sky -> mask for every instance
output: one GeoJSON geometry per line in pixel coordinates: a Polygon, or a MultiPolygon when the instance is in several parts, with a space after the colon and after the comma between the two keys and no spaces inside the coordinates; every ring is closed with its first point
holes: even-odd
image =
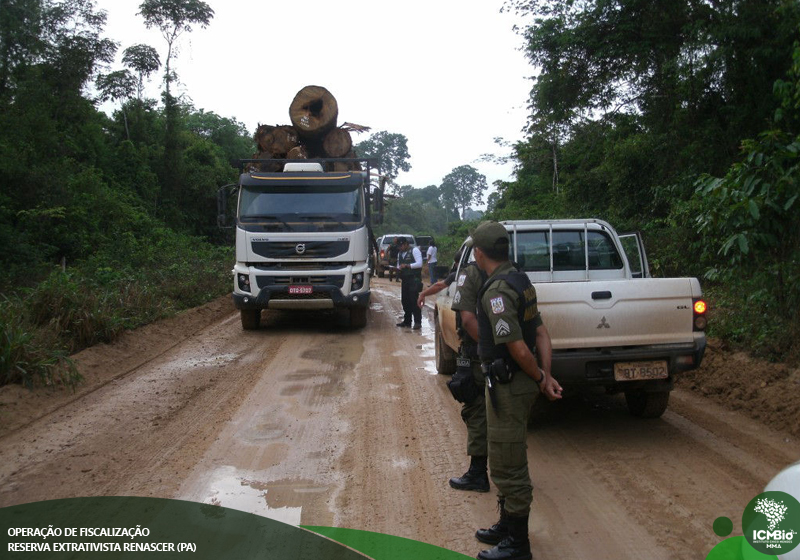
{"type": "MultiPolygon", "coordinates": [[[[420,188],[438,184],[456,167],[470,164],[486,177],[491,189],[493,181],[513,179],[513,164],[502,165],[478,161],[483,154],[508,155],[508,149],[496,144],[495,137],[511,142],[522,139],[533,69],[520,50],[522,39],[512,27],[524,23],[514,13],[500,13],[503,0],[402,0],[274,1],[206,0],[216,14],[206,29],[197,27],[179,38],[179,57],[172,63],[182,85],[178,91],[187,94],[195,108],[240,121],[252,133],[259,124],[291,124],[288,111],[295,94],[308,85],[324,86],[336,98],[339,110],[338,123],[351,122],[379,131],[403,134],[408,140],[411,170],[399,174],[396,183],[420,188]]],[[[120,43],[115,69],[121,69],[121,51],[134,44],[145,43],[157,49],[164,63],[167,43],[158,30],[147,30],[138,12],[141,0],[96,0],[96,7],[108,13],[105,35],[120,43]]],[[[147,95],[158,99],[161,75],[150,79],[147,95]]],[[[367,139],[369,134],[353,134],[354,144],[367,139]]]]}

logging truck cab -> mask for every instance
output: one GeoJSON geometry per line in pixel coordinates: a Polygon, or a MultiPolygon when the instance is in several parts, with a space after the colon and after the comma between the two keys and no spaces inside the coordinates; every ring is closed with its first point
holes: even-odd
{"type": "Polygon", "coordinates": [[[262,311],[268,309],[299,310],[318,310],[344,308],[349,312],[351,326],[365,327],[370,296],[370,255],[374,240],[371,229],[372,221],[378,221],[382,211],[382,192],[370,193],[370,159],[340,158],[302,162],[281,160],[241,160],[239,184],[220,188],[219,202],[219,224],[224,227],[228,196],[238,191],[235,218],[235,242],[236,262],[233,269],[233,302],[240,311],[242,327],[249,330],[259,328],[262,311]],[[258,171],[253,169],[276,168],[283,171],[258,171]]]}

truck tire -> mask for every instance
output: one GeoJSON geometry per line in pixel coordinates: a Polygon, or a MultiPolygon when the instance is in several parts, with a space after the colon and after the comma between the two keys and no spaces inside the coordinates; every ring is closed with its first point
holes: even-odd
{"type": "Polygon", "coordinates": [[[668,405],[670,392],[666,391],[658,392],[648,392],[640,390],[638,391],[629,391],[625,392],[626,403],[630,413],[634,416],[642,418],[658,418],[664,413],[668,405]]]}
{"type": "Polygon", "coordinates": [[[367,307],[350,307],[350,323],[351,327],[356,328],[362,328],[366,326],[367,322],[367,307]]]}
{"type": "Polygon", "coordinates": [[[261,309],[240,309],[241,320],[242,326],[244,330],[254,330],[259,328],[260,323],[261,309]]]}
{"type": "Polygon", "coordinates": [[[447,375],[453,375],[456,370],[456,355],[454,351],[446,345],[443,339],[438,321],[435,322],[435,361],[438,374],[447,375]]]}
{"type": "Polygon", "coordinates": [[[380,268],[378,271],[378,276],[381,278],[385,277],[384,276],[384,272],[383,268],[380,268]]]}

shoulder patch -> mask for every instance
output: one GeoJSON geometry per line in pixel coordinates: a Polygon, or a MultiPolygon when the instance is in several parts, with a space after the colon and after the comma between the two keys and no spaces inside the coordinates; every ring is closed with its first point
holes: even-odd
{"type": "Polygon", "coordinates": [[[509,324],[502,319],[501,319],[496,323],[495,330],[495,334],[499,337],[504,337],[510,335],[511,331],[509,324]]]}
{"type": "Polygon", "coordinates": [[[499,296],[490,300],[490,301],[493,314],[500,314],[505,311],[504,302],[502,296],[499,296]]]}
{"type": "Polygon", "coordinates": [[[463,274],[459,276],[457,285],[460,287],[463,286],[466,280],[466,274],[463,274]]]}

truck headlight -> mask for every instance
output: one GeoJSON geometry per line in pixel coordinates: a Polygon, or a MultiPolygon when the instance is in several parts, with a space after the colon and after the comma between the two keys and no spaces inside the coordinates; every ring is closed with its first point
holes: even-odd
{"type": "Polygon", "coordinates": [[[363,285],[364,279],[364,273],[360,273],[353,275],[351,285],[351,291],[360,289],[363,285]]]}
{"type": "Polygon", "coordinates": [[[242,274],[237,275],[238,286],[241,291],[251,292],[250,280],[248,275],[242,274]]]}

